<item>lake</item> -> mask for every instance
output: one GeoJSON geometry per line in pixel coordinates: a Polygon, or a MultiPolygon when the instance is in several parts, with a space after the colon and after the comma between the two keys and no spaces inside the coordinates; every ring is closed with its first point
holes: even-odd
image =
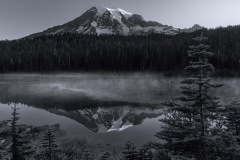
{"type": "MultiPolygon", "coordinates": [[[[60,124],[60,128],[65,131],[67,136],[84,138],[90,143],[94,143],[118,145],[123,145],[126,141],[130,141],[134,143],[138,146],[150,141],[159,142],[154,136],[156,132],[160,131],[161,127],[159,120],[163,115],[161,102],[165,101],[170,98],[170,94],[175,95],[179,94],[179,84],[182,78],[164,77],[162,75],[153,73],[74,73],[70,74],[4,74],[0,75],[0,121],[11,119],[12,108],[16,102],[21,119],[19,121],[20,124],[34,125],[38,126],[45,125],[60,124]]],[[[226,104],[238,99],[240,95],[240,82],[239,78],[215,78],[212,80],[224,84],[224,87],[217,90],[215,94],[221,98],[221,103],[226,104]]]]}

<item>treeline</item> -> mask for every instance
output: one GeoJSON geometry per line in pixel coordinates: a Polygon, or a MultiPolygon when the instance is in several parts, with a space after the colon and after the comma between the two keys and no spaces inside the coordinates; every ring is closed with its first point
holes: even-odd
{"type": "Polygon", "coordinates": [[[31,39],[27,38],[10,41],[0,41],[0,72],[43,72],[66,71],[163,71],[173,71],[181,69],[188,64],[188,58],[186,53],[189,45],[192,44],[191,39],[203,32],[209,39],[207,43],[211,46],[210,50],[215,54],[210,60],[217,70],[229,70],[238,72],[240,67],[240,26],[233,26],[225,28],[206,29],[192,33],[183,33],[173,36],[157,34],[154,34],[146,36],[136,36],[104,35],[100,36],[75,34],[68,33],[61,35],[45,35],[31,39]]]}

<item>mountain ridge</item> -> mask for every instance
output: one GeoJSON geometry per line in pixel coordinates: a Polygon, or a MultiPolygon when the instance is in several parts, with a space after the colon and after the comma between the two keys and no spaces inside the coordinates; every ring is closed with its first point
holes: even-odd
{"type": "MultiPolygon", "coordinates": [[[[42,35],[47,35],[62,34],[67,32],[74,33],[87,34],[100,35],[104,34],[113,35],[142,35],[154,33],[158,33],[170,35],[174,35],[180,32],[191,32],[196,31],[194,27],[190,28],[191,30],[175,28],[171,26],[165,25],[155,21],[146,21],[141,15],[135,14],[129,12],[119,8],[97,7],[92,7],[81,15],[73,20],[63,24],[49,28],[41,32],[29,35],[30,38],[42,35]]],[[[200,25],[197,29],[202,29],[200,25]]]]}

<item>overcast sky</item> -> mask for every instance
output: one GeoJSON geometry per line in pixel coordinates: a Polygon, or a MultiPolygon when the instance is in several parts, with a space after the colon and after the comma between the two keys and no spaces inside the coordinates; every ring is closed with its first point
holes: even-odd
{"type": "Polygon", "coordinates": [[[23,37],[33,33],[42,31],[48,28],[65,23],[79,16],[87,10],[94,6],[113,7],[121,8],[132,13],[140,14],[147,20],[152,20],[157,21],[163,24],[171,25],[178,28],[189,28],[195,24],[199,24],[209,28],[214,28],[219,26],[238,25],[240,24],[240,0],[0,0],[0,40],[9,39],[15,39],[23,37]]]}

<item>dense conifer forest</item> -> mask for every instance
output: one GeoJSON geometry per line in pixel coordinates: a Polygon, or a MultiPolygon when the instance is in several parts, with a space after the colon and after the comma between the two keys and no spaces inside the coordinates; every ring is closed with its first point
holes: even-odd
{"type": "Polygon", "coordinates": [[[67,33],[60,35],[45,35],[33,38],[26,38],[10,41],[6,40],[0,42],[0,72],[4,73],[9,72],[44,72],[67,71],[159,71],[161,72],[178,71],[182,70],[188,63],[188,56],[186,53],[188,49],[188,46],[192,44],[191,39],[199,35],[203,30],[205,37],[206,35],[209,39],[206,43],[211,46],[210,51],[214,53],[214,56],[210,58],[210,63],[212,63],[220,74],[225,75],[232,75],[239,72],[240,64],[240,26],[231,26],[224,28],[220,27],[215,29],[205,29],[193,32],[194,33],[180,33],[175,36],[159,34],[154,34],[142,36],[100,35],[102,36],[92,35],[86,35],[67,33]]]}

